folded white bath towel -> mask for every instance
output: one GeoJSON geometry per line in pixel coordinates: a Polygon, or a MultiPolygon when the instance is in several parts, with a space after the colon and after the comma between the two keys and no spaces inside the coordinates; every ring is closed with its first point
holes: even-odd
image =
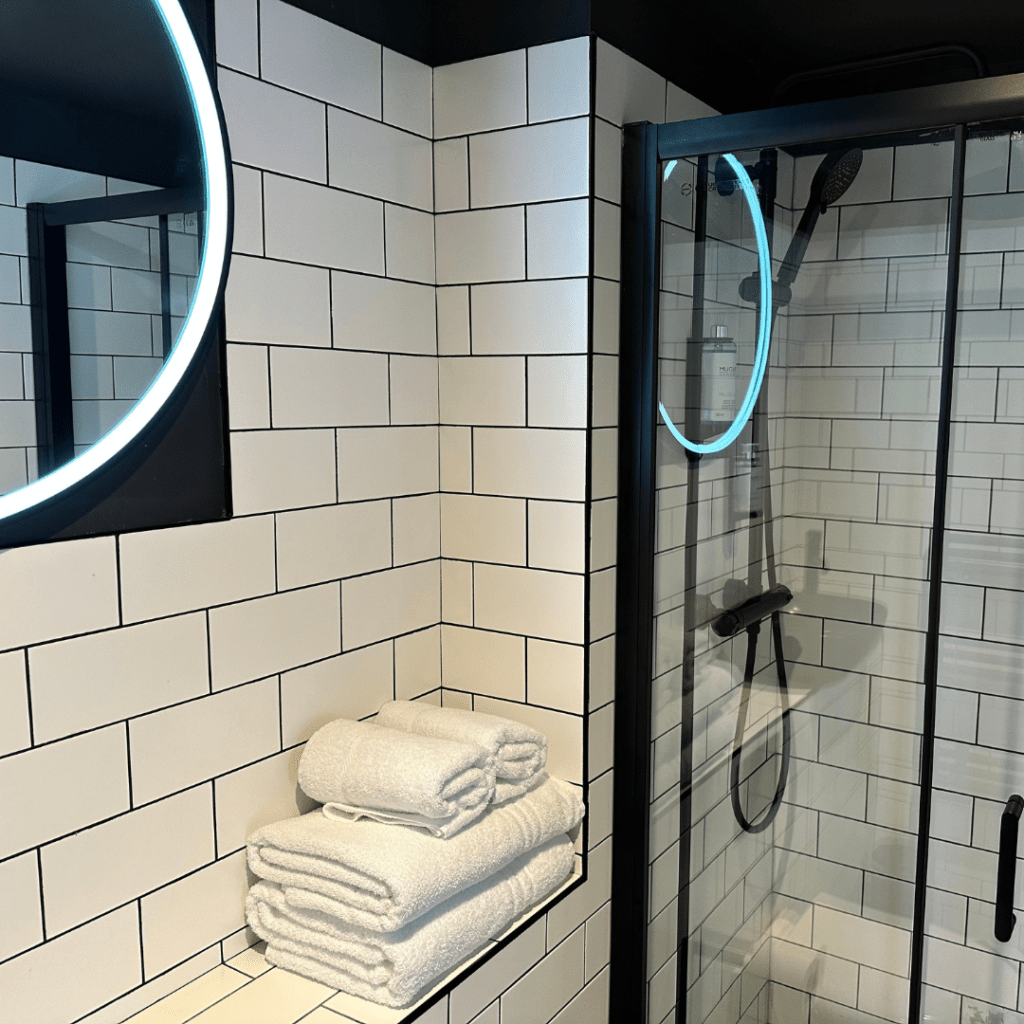
{"type": "Polygon", "coordinates": [[[557,836],[515,860],[484,881],[452,897],[412,923],[387,934],[341,923],[333,916],[289,906],[282,889],[273,882],[257,882],[250,891],[245,906],[248,923],[259,936],[268,941],[267,959],[285,968],[376,1002],[399,1008],[413,1001],[419,992],[502,932],[509,924],[561,884],[571,874],[574,859],[573,846],[567,836],[557,836]]]}
{"type": "Polygon", "coordinates": [[[384,704],[378,713],[377,722],[388,727],[427,736],[480,744],[495,757],[494,769],[497,779],[495,802],[510,799],[526,791],[533,776],[544,769],[547,757],[547,741],[542,733],[526,725],[501,717],[473,711],[439,707],[418,702],[396,701],[384,704]]]}
{"type": "Polygon", "coordinates": [[[575,788],[559,780],[547,778],[527,794],[505,804],[491,806],[472,826],[443,842],[417,830],[392,827],[372,821],[347,822],[328,819],[319,810],[260,828],[248,841],[248,865],[258,877],[280,883],[290,905],[330,913],[347,922],[377,931],[394,931],[459,892],[479,882],[548,839],[572,829],[582,818],[584,808],[575,788]]]}
{"type": "Polygon", "coordinates": [[[325,805],[325,813],[352,820],[364,814],[379,820],[426,827],[436,836],[452,835],[482,813],[494,795],[494,765],[492,755],[481,745],[411,733],[371,723],[337,719],[318,729],[305,745],[298,768],[298,784],[307,795],[325,805]]]}

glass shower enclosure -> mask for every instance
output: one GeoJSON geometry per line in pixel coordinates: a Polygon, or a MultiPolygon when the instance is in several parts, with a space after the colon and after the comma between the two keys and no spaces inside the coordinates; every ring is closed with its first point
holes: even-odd
{"type": "Polygon", "coordinates": [[[1024,925],[1015,928],[1014,908],[1024,907],[1015,841],[1024,788],[1024,75],[830,103],[627,129],[624,159],[613,962],[611,1019],[700,1024],[1024,1023],[1024,925]]]}

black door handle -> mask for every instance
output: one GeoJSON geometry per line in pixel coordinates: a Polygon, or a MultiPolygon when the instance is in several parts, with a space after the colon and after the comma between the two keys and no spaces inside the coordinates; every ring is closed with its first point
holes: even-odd
{"type": "Polygon", "coordinates": [[[1013,932],[1016,922],[1016,916],[1012,913],[1015,885],[1015,873],[1019,819],[1024,809],[1024,798],[1015,794],[1008,799],[1001,817],[997,878],[994,935],[999,942],[1008,942],[1013,932]]]}

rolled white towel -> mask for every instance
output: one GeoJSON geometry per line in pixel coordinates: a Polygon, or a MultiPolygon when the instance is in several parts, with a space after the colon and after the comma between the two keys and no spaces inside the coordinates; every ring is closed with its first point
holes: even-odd
{"type": "Polygon", "coordinates": [[[382,822],[408,824],[426,828],[436,835],[444,837],[454,834],[481,814],[494,796],[494,763],[492,755],[480,745],[411,733],[371,723],[337,719],[320,728],[307,742],[299,763],[298,782],[305,794],[324,804],[325,814],[352,820],[365,816],[382,822]]]}
{"type": "Polygon", "coordinates": [[[517,796],[524,792],[533,776],[545,767],[547,755],[546,737],[536,729],[502,717],[460,709],[439,707],[418,702],[396,701],[383,704],[376,719],[381,725],[422,735],[479,744],[489,751],[495,759],[494,770],[500,785],[495,797],[496,802],[517,796]],[[515,783],[526,783],[525,788],[515,783]]]}
{"type": "Polygon", "coordinates": [[[565,835],[553,838],[507,865],[489,878],[448,899],[412,923],[387,934],[345,924],[330,915],[289,906],[282,889],[273,882],[257,882],[250,891],[246,903],[246,917],[253,930],[268,942],[267,959],[278,965],[375,1002],[399,1008],[413,1001],[419,992],[502,932],[509,924],[561,884],[572,872],[574,857],[572,842],[565,835]]]}
{"type": "Polygon", "coordinates": [[[561,780],[546,778],[536,788],[511,802],[491,806],[473,826],[442,842],[415,829],[397,829],[372,821],[351,822],[331,820],[318,811],[262,827],[248,841],[248,863],[255,875],[281,884],[290,905],[330,913],[346,922],[382,932],[395,931],[457,893],[477,883],[551,837],[570,831],[582,819],[584,807],[575,789],[561,780]]]}

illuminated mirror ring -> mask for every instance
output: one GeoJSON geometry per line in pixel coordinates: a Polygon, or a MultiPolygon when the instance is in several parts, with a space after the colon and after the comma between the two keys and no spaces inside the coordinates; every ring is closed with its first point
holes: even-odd
{"type": "Polygon", "coordinates": [[[199,348],[217,302],[226,264],[230,230],[230,190],[227,153],[220,115],[204,61],[178,0],[152,0],[180,65],[198,129],[205,198],[204,218],[206,235],[193,302],[165,364],[138,402],[112,429],[81,454],[36,481],[0,497],[0,521],[32,508],[71,488],[116,457],[158,414],[184,377],[199,348]]]}
{"type": "Polygon", "coordinates": [[[684,436],[671,419],[663,403],[659,401],[659,413],[671,433],[684,448],[697,454],[707,454],[721,451],[736,440],[752,414],[763,380],[769,353],[771,325],[772,293],[771,268],[766,229],[754,185],[742,163],[730,152],[723,157],[736,174],[751,212],[759,255],[760,301],[757,345],[753,372],[742,404],[733,422],[727,430],[713,441],[704,444],[691,441],[684,436]]]}

